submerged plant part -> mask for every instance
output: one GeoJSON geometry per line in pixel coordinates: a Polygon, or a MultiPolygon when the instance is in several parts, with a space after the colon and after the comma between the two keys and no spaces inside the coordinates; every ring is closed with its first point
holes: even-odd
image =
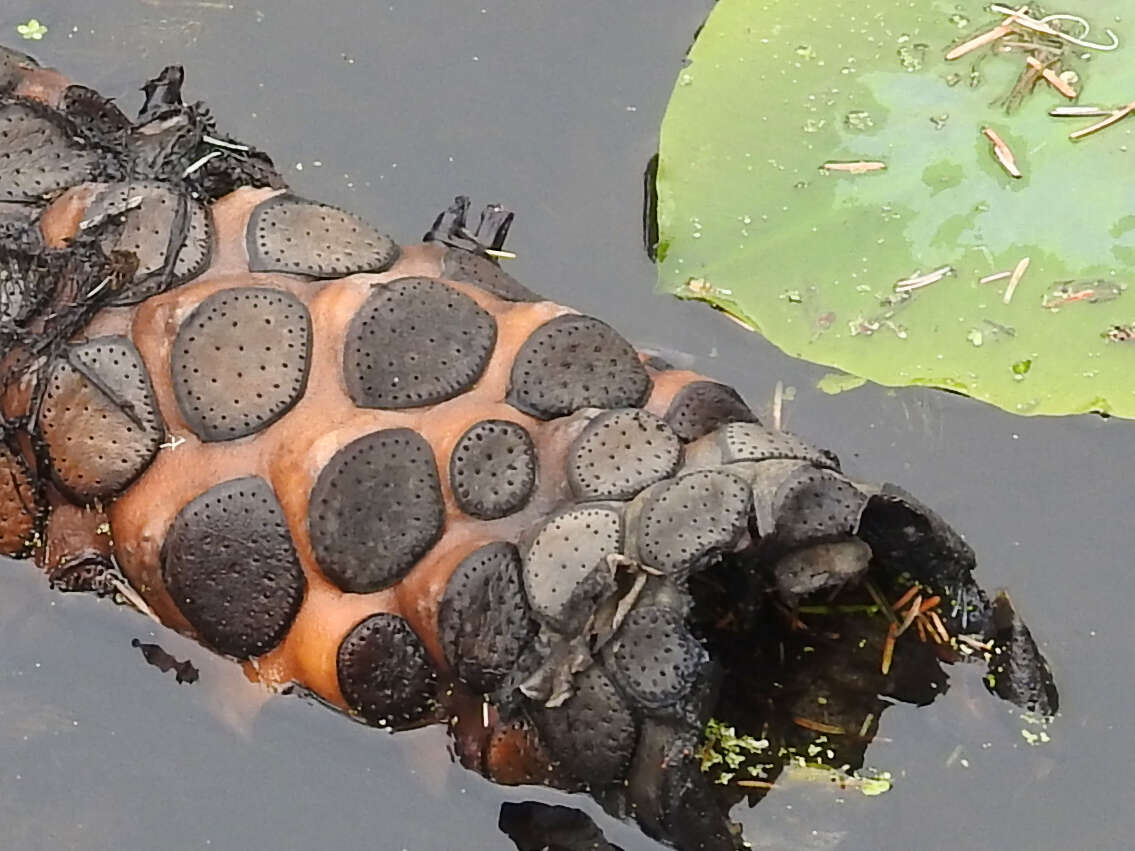
{"type": "MultiPolygon", "coordinates": [[[[60,587],[114,594],[235,661],[266,686],[293,685],[367,724],[394,729],[449,722],[460,760],[497,781],[586,789],[608,808],[685,851],[739,848],[728,811],[801,757],[852,772],[890,700],[921,702],[944,686],[940,663],[1004,642],[991,673],[1003,697],[1046,717],[1056,711],[1056,692],[1034,641],[1007,602],[992,604],[974,579],[975,554],[936,513],[896,486],[864,484],[846,475],[835,455],[759,420],[734,389],[642,354],[607,323],[540,298],[497,265],[512,214],[490,205],[474,227],[463,197],[440,215],[419,245],[403,245],[355,215],[290,193],[264,153],[222,134],[202,105],[182,103],[182,70],[171,66],[147,84],[140,116],[130,120],[111,102],[14,52],[0,52],[0,152],[13,166],[0,173],[1,302],[0,545],[4,554],[31,555],[60,587]]],[[[509,816],[510,835],[594,828],[550,807],[509,816]]],[[[139,647],[149,661],[186,679],[194,674],[152,644],[139,647]]]]}

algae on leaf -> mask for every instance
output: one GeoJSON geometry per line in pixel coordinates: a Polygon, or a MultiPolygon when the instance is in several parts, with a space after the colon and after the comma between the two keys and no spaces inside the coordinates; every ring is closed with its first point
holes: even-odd
{"type": "Polygon", "coordinates": [[[956,390],[1024,415],[1099,411],[1135,418],[1135,115],[1073,142],[1069,136],[1100,117],[1053,117],[1048,112],[1071,102],[1027,64],[1029,57],[1079,96],[1078,103],[1115,111],[1135,99],[1135,33],[1122,25],[1125,0],[1067,0],[1075,7],[1050,10],[1082,16],[1092,29],[1065,18],[1051,23],[1076,38],[1110,44],[1106,28],[1118,28],[1119,48],[1094,51],[1042,33],[1013,34],[948,62],[947,52],[1005,21],[1005,15],[973,0],[863,0],[854,4],[802,4],[785,0],[719,0],[676,83],[662,126],[658,175],[659,265],[664,290],[715,304],[747,323],[788,353],[887,385],[924,385],[956,390]]]}

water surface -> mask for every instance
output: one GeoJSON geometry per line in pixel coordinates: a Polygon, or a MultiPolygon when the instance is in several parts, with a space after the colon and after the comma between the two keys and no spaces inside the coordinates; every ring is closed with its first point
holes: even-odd
{"type": "MultiPolygon", "coordinates": [[[[1127,466],[1135,425],[1095,418],[1026,420],[941,392],[864,388],[831,398],[813,389],[824,370],[794,361],[709,309],[653,294],[655,271],[640,248],[641,169],[652,152],[665,101],[708,0],[572,0],[567,3],[429,0],[371,5],[354,2],[232,4],[170,0],[16,0],[0,13],[1,40],[13,44],[16,24],[34,15],[50,27],[31,52],[134,108],[139,84],[169,62],[187,66],[187,96],[207,99],[225,129],[270,151],[297,193],[349,207],[406,241],[416,241],[457,192],[518,211],[509,245],[520,254],[509,270],[537,291],[608,319],[637,344],[684,355],[694,367],[735,385],[759,408],[767,408],[778,379],[798,391],[786,407],[787,427],[839,452],[850,475],[898,482],[928,501],[965,535],[978,553],[983,586],[1008,586],[1056,670],[1064,708],[1045,747],[1027,746],[1013,712],[984,693],[978,667],[953,668],[951,692],[928,708],[895,707],[886,713],[867,762],[896,774],[894,790],[872,800],[826,788],[785,785],[741,817],[757,847],[781,849],[1126,849],[1135,825],[1130,793],[1135,740],[1127,726],[1133,684],[1130,543],[1135,484],[1127,466]]],[[[97,600],[51,593],[29,565],[2,561],[0,604],[0,844],[14,851],[291,848],[510,849],[496,825],[501,801],[537,798],[585,807],[625,851],[659,848],[577,796],[493,786],[452,764],[444,734],[434,729],[391,737],[294,698],[261,699],[234,667],[124,609],[97,600]],[[198,684],[182,685],[143,663],[133,639],[152,640],[202,668],[198,684]]]]}

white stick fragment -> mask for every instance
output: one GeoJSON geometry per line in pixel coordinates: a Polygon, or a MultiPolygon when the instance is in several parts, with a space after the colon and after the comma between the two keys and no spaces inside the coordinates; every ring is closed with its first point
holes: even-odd
{"type": "Polygon", "coordinates": [[[895,292],[907,292],[927,286],[937,282],[950,275],[955,274],[955,269],[951,266],[947,265],[924,275],[918,275],[896,282],[893,288],[895,292]]]}
{"type": "Polygon", "coordinates": [[[1087,26],[1086,21],[1079,17],[1060,14],[1049,15],[1039,20],[1031,17],[1020,10],[1015,10],[1000,4],[991,4],[990,8],[993,12],[1010,15],[1014,17],[1013,23],[1027,29],[1057,38],[1069,43],[1083,48],[1104,51],[1110,51],[1115,49],[1119,43],[1118,37],[1111,29],[1105,28],[1104,32],[1109,36],[1110,44],[1089,42],[1085,40],[1088,30],[1084,30],[1080,36],[1073,36],[1050,26],[1048,22],[1058,20],[1075,20],[1087,26]]]}
{"type": "Polygon", "coordinates": [[[1010,303],[1016,288],[1028,267],[1030,262],[1030,257],[1024,257],[1018,263],[1012,272],[1002,300],[1005,305],[1010,303]]]}
{"type": "Polygon", "coordinates": [[[104,221],[109,217],[113,215],[119,215],[142,205],[142,196],[134,196],[129,198],[121,208],[107,210],[88,219],[83,220],[79,224],[79,230],[86,230],[104,221]]]}
{"type": "Polygon", "coordinates": [[[724,314],[727,318],[749,331],[756,331],[757,329],[754,325],[730,313],[726,312],[724,314]]]}
{"type": "Polygon", "coordinates": [[[775,386],[772,407],[772,419],[774,430],[781,431],[784,388],[783,382],[779,379],[775,386]]]}
{"type": "Polygon", "coordinates": [[[991,274],[979,279],[979,284],[986,284],[1001,280],[1008,278],[1013,274],[1011,270],[991,274]]]}
{"type": "Polygon", "coordinates": [[[222,152],[218,151],[213,151],[198,159],[184,170],[182,176],[184,178],[189,176],[198,170],[209,161],[217,157],[222,156],[222,152]]]}
{"type": "Polygon", "coordinates": [[[107,286],[112,280],[113,276],[108,275],[94,288],[87,294],[87,299],[93,298],[107,286]]]}
{"type": "Polygon", "coordinates": [[[251,151],[250,147],[246,145],[230,142],[207,135],[202,135],[202,141],[212,145],[237,151],[251,151]]]}
{"type": "Polygon", "coordinates": [[[832,172],[843,172],[853,174],[860,174],[883,170],[886,168],[886,163],[879,161],[866,161],[844,162],[829,161],[822,164],[822,168],[827,171],[832,172]]]}
{"type": "Polygon", "coordinates": [[[1065,118],[1096,117],[1110,116],[1116,109],[1084,105],[1076,105],[1074,106],[1061,106],[1050,109],[1048,113],[1050,117],[1065,118]]]}
{"type": "Polygon", "coordinates": [[[133,587],[115,576],[111,576],[110,580],[117,592],[127,603],[159,625],[163,624],[155,613],[133,587]]]}

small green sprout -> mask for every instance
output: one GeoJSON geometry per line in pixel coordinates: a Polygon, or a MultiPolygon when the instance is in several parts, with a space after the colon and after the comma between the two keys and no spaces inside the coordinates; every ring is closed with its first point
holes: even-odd
{"type": "Polygon", "coordinates": [[[28,40],[41,40],[48,30],[47,26],[43,24],[37,19],[32,18],[25,23],[17,25],[16,30],[21,37],[28,40]]]}

